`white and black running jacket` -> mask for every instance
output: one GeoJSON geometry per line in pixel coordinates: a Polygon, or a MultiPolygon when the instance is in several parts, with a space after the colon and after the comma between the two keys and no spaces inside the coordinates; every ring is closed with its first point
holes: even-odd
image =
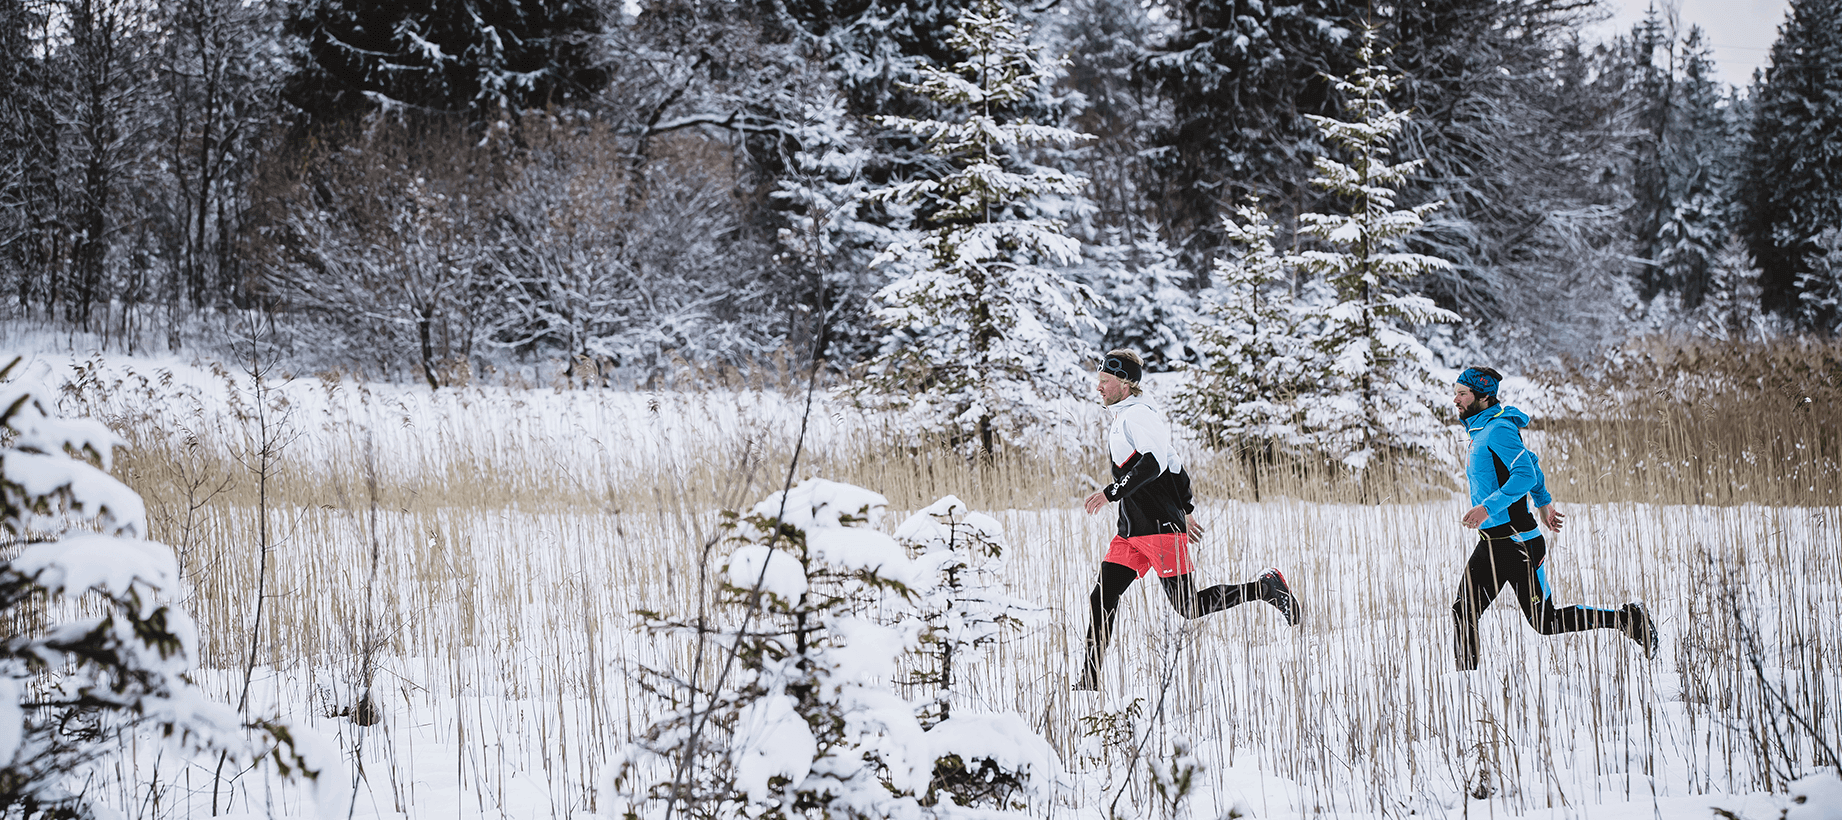
{"type": "Polygon", "coordinates": [[[1108,432],[1108,445],[1113,482],[1104,488],[1105,498],[1119,503],[1119,535],[1127,538],[1187,531],[1185,517],[1194,510],[1190,479],[1172,446],[1169,425],[1160,409],[1142,396],[1131,396],[1108,407],[1112,417],[1108,432]]]}

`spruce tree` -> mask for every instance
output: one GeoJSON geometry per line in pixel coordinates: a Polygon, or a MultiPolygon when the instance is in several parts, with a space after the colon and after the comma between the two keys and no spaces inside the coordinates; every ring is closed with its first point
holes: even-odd
{"type": "Polygon", "coordinates": [[[733,655],[714,676],[675,668],[650,669],[641,683],[675,705],[632,742],[614,769],[615,794],[628,801],[628,816],[651,816],[662,807],[664,815],[800,818],[810,812],[845,817],[889,816],[913,805],[931,763],[913,706],[877,682],[892,673],[895,658],[914,643],[912,633],[880,626],[853,611],[886,596],[901,597],[914,569],[896,542],[875,529],[886,502],[881,495],[857,487],[813,479],[763,500],[745,515],[728,512],[722,522],[723,542],[731,548],[722,576],[721,603],[733,619],[683,619],[665,612],[640,612],[654,636],[684,635],[733,655]]]}
{"type": "Polygon", "coordinates": [[[1801,293],[1815,282],[1811,258],[1818,253],[1816,239],[1823,230],[1842,222],[1842,118],[1842,0],[1793,0],[1771,55],[1771,63],[1754,97],[1749,163],[1744,190],[1742,231],[1761,270],[1761,296],[1763,309],[1790,317],[1801,317],[1801,293]]]}
{"type": "Polygon", "coordinates": [[[1682,43],[1681,77],[1672,84],[1677,100],[1661,159],[1666,179],[1666,208],[1656,232],[1654,279],[1658,289],[1680,294],[1684,308],[1692,310],[1699,306],[1709,290],[1711,271],[1731,231],[1731,182],[1741,137],[1730,114],[1722,85],[1715,81],[1713,55],[1699,27],[1694,27],[1682,43]]]}
{"type": "Polygon", "coordinates": [[[1648,7],[1644,18],[1632,27],[1629,41],[1623,43],[1631,65],[1627,98],[1637,100],[1631,167],[1633,201],[1626,214],[1627,228],[1633,236],[1638,264],[1637,277],[1643,297],[1653,297],[1663,288],[1657,260],[1661,227],[1673,208],[1666,155],[1670,148],[1673,113],[1674,44],[1666,32],[1655,4],[1648,7]]]}
{"type": "Polygon", "coordinates": [[[1204,432],[1208,444],[1331,458],[1358,472],[1382,454],[1442,455],[1443,429],[1436,412],[1444,405],[1445,383],[1433,375],[1433,355],[1405,326],[1459,320],[1422,295],[1401,292],[1399,283],[1449,263],[1404,249],[1404,242],[1441,203],[1395,209],[1396,191],[1424,161],[1389,164],[1390,145],[1410,116],[1391,109],[1385,98],[1401,78],[1376,63],[1375,30],[1369,29],[1358,52],[1361,65],[1348,78],[1329,78],[1351,119],[1310,116],[1326,143],[1340,147],[1348,163],[1320,156],[1313,184],[1346,204],[1348,214],[1305,213],[1299,217],[1299,233],[1309,243],[1297,252],[1279,253],[1271,216],[1250,205],[1240,211],[1242,222],[1224,222],[1224,230],[1243,252],[1217,264],[1219,299],[1196,331],[1205,362],[1175,404],[1177,418],[1204,432]],[[1301,281],[1296,293],[1271,284],[1287,280],[1301,281]]]}
{"type": "Polygon", "coordinates": [[[1033,146],[1074,144],[1085,135],[1016,117],[1013,107],[1029,100],[1048,82],[1057,63],[1043,58],[1011,11],[995,0],[983,0],[954,24],[952,44],[965,57],[948,69],[924,66],[918,92],[964,114],[958,122],[885,116],[880,123],[924,138],[940,169],[934,174],[880,188],[876,198],[913,207],[932,229],[892,244],[877,261],[896,264],[903,273],[878,293],[877,316],[889,333],[857,395],[878,404],[915,410],[926,431],[943,433],[982,453],[993,453],[1002,436],[1035,424],[1045,403],[1086,382],[1078,333],[1094,324],[1089,311],[1092,293],[1052,269],[1079,259],[1079,243],[1064,233],[1065,223],[1043,213],[1045,196],[1078,194],[1086,180],[1070,173],[1029,163],[1022,151],[1033,146]]]}
{"type": "Polygon", "coordinates": [[[1460,320],[1424,296],[1400,291],[1401,281],[1450,265],[1444,259],[1405,251],[1403,240],[1424,225],[1426,215],[1443,204],[1437,202],[1396,210],[1396,191],[1424,162],[1389,163],[1390,145],[1411,114],[1392,110],[1385,97],[1401,79],[1376,63],[1375,30],[1369,29],[1359,52],[1361,64],[1349,77],[1332,80],[1350,120],[1311,115],[1327,143],[1341,147],[1349,162],[1319,156],[1314,184],[1347,204],[1349,214],[1308,213],[1300,216],[1299,232],[1322,243],[1297,254],[1300,270],[1320,276],[1334,290],[1336,303],[1322,313],[1323,326],[1313,339],[1321,371],[1309,375],[1297,399],[1305,413],[1304,426],[1318,446],[1359,471],[1374,457],[1386,453],[1442,454],[1443,426],[1436,413],[1445,405],[1445,383],[1433,375],[1434,359],[1429,350],[1404,326],[1460,320]]]}
{"type": "Polygon", "coordinates": [[[1161,218],[1181,246],[1211,251],[1222,238],[1215,235],[1224,212],[1250,195],[1259,195],[1287,216],[1314,205],[1306,180],[1309,156],[1319,151],[1318,134],[1300,114],[1332,114],[1336,105],[1324,77],[1345,73],[1353,65],[1355,21],[1363,6],[1346,0],[1302,0],[1280,4],[1249,0],[1186,0],[1174,6],[1179,30],[1167,41],[1149,46],[1140,73],[1172,106],[1173,123],[1155,138],[1154,172],[1159,188],[1161,218]]]}
{"type": "Polygon", "coordinates": [[[1733,341],[1745,341],[1760,321],[1758,283],[1759,273],[1737,234],[1730,234],[1710,263],[1708,289],[1704,298],[1692,315],[1698,331],[1712,338],[1733,341]]]}
{"type": "Polygon", "coordinates": [[[1207,297],[1208,304],[1194,328],[1193,342],[1201,358],[1190,379],[1175,395],[1171,410],[1174,419],[1202,433],[1207,446],[1236,448],[1249,455],[1270,456],[1274,451],[1296,453],[1306,448],[1301,429],[1302,415],[1293,400],[1300,391],[1304,374],[1316,361],[1291,290],[1297,260],[1275,249],[1277,226],[1255,200],[1238,208],[1238,221],[1224,218],[1225,254],[1213,261],[1213,286],[1207,297]]]}
{"type": "Polygon", "coordinates": [[[1183,267],[1179,252],[1158,236],[1156,229],[1143,224],[1134,232],[1108,226],[1099,231],[1098,242],[1084,249],[1085,262],[1071,273],[1072,277],[1093,289],[1100,302],[1096,316],[1106,329],[1092,341],[1097,349],[1128,348],[1144,354],[1148,371],[1165,371],[1193,358],[1188,328],[1198,315],[1198,297],[1190,289],[1195,277],[1183,267]]]}
{"type": "Polygon", "coordinates": [[[1041,621],[1044,609],[1007,594],[1001,577],[1006,546],[1001,525],[988,515],[972,511],[957,497],[948,495],[910,516],[895,531],[893,536],[913,553],[918,576],[913,588],[914,613],[925,626],[920,638],[923,648],[910,682],[933,691],[933,703],[922,706],[920,718],[928,729],[952,717],[954,705],[973,702],[964,684],[964,668],[981,656],[986,648],[999,642],[1006,630],[1041,621]]]}
{"type": "Polygon", "coordinates": [[[1812,239],[1812,251],[1804,259],[1805,269],[1799,273],[1795,286],[1800,301],[1795,316],[1801,326],[1831,336],[1842,335],[1842,228],[1827,228],[1812,239]]]}

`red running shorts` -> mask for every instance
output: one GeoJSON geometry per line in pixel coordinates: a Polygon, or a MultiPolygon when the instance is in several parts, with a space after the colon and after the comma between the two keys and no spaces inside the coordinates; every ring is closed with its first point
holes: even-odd
{"type": "Polygon", "coordinates": [[[1141,578],[1154,568],[1159,578],[1180,576],[1192,572],[1194,568],[1187,546],[1188,538],[1184,532],[1131,537],[1115,536],[1103,560],[1132,568],[1141,578]]]}

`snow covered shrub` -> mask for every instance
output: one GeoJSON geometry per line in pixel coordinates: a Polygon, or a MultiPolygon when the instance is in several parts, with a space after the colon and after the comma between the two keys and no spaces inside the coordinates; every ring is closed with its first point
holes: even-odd
{"type": "Polygon", "coordinates": [[[798,817],[802,816],[883,817],[916,812],[915,792],[926,782],[925,737],[911,705],[886,688],[898,654],[914,646],[916,631],[882,626],[857,610],[903,596],[914,569],[897,542],[873,528],[886,500],[861,488],[814,479],[766,499],[745,515],[725,513],[724,541],[733,547],[720,582],[727,621],[678,620],[643,612],[655,634],[680,634],[733,655],[711,683],[702,670],[649,670],[649,688],[679,705],[633,741],[614,771],[614,791],[628,802],[625,817],[649,817],[670,812],[672,803],[695,816],[798,817]]]}
{"type": "Polygon", "coordinates": [[[1181,738],[1174,738],[1172,742],[1171,754],[1147,757],[1150,788],[1158,809],[1158,816],[1175,820],[1187,816],[1189,799],[1199,785],[1198,778],[1203,768],[1193,753],[1192,744],[1181,738]]]}
{"type": "Polygon", "coordinates": [[[298,749],[287,726],[257,723],[253,743],[235,709],[211,701],[188,679],[198,635],[187,614],[158,602],[156,592],[178,586],[178,567],[171,548],[143,539],[146,527],[142,498],[105,472],[121,439],[97,421],[59,418],[53,402],[56,394],[36,379],[19,377],[20,358],[0,369],[0,520],[6,560],[0,567],[0,604],[10,628],[0,653],[0,813],[20,817],[84,818],[104,810],[94,802],[97,763],[128,737],[157,738],[184,753],[225,754],[240,761],[271,754],[281,772],[316,778],[327,763],[298,749]],[[78,599],[96,616],[63,621],[78,599]]]}
{"type": "Polygon", "coordinates": [[[921,719],[935,743],[936,759],[925,802],[931,803],[943,796],[961,806],[1021,807],[1018,797],[1045,798],[1061,768],[1051,749],[1015,715],[953,714],[954,703],[966,699],[955,671],[1002,638],[1004,630],[1041,621],[1043,609],[1006,593],[998,574],[1004,564],[1002,531],[996,519],[970,510],[964,502],[949,494],[908,518],[896,529],[895,538],[916,552],[917,582],[911,587],[913,615],[922,622],[920,665],[909,681],[934,692],[931,702],[924,699],[920,706],[921,719]]]}
{"type": "Polygon", "coordinates": [[[637,818],[679,813],[702,817],[937,817],[928,783],[940,757],[988,761],[1007,772],[1042,770],[1049,747],[1014,716],[948,719],[924,731],[916,705],[890,689],[899,655],[917,649],[922,625],[908,604],[917,584],[930,582],[893,538],[874,529],[887,502],[879,493],[814,478],[763,501],[746,514],[725,513],[724,543],[732,547],[720,578],[722,610],[718,618],[677,619],[644,611],[653,634],[683,636],[715,649],[715,669],[647,669],[642,683],[675,706],[630,743],[612,769],[611,792],[625,804],[619,816],[637,818]]]}
{"type": "Polygon", "coordinates": [[[1118,764],[1128,759],[1133,752],[1139,731],[1144,721],[1148,704],[1143,697],[1134,697],[1116,710],[1101,709],[1079,718],[1082,737],[1078,745],[1082,768],[1113,771],[1119,768],[1118,764]]]}

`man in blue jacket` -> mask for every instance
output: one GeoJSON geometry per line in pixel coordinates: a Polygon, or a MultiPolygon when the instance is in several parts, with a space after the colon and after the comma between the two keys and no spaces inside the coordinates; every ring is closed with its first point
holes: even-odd
{"type": "Polygon", "coordinates": [[[1467,476],[1473,506],[1462,519],[1463,526],[1480,530],[1480,539],[1470,558],[1453,607],[1456,662],[1459,670],[1475,670],[1479,659],[1477,627],[1479,617],[1506,583],[1513,587],[1525,617],[1543,636],[1599,628],[1618,629],[1640,645],[1648,657],[1654,654],[1659,639],[1642,603],[1628,603],[1618,610],[1554,606],[1544,567],[1545,547],[1531,503],[1550,532],[1559,533],[1566,517],[1554,507],[1536,456],[1523,445],[1519,430],[1530,423],[1527,414],[1498,402],[1497,394],[1502,375],[1490,368],[1468,368],[1457,379],[1454,400],[1472,441],[1467,476]]]}
{"type": "Polygon", "coordinates": [[[1097,390],[1111,417],[1107,440],[1113,482],[1085,499],[1084,510],[1093,515],[1114,501],[1119,505],[1117,535],[1112,539],[1090,597],[1090,618],[1083,669],[1076,690],[1097,690],[1104,653],[1110,641],[1119,598],[1135,580],[1155,570],[1172,608],[1190,620],[1256,599],[1278,608],[1292,626],[1300,623],[1300,607],[1278,569],[1268,569],[1251,582],[1196,589],[1191,576],[1194,569],[1188,545],[1203,534],[1194,518],[1190,479],[1172,445],[1170,428],[1161,410],[1143,397],[1139,386],[1144,362],[1135,352],[1121,349],[1108,352],[1097,374],[1097,390]]]}

